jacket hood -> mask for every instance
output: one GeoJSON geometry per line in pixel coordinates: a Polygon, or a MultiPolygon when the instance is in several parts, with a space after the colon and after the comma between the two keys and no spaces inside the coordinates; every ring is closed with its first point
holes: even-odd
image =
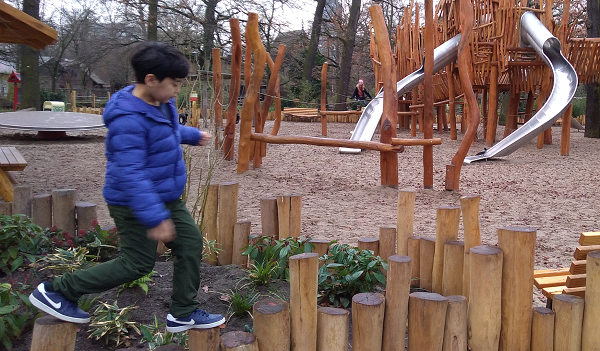
{"type": "MultiPolygon", "coordinates": [[[[113,94],[111,98],[105,107],[103,115],[104,124],[108,127],[110,123],[120,116],[134,113],[135,114],[141,114],[152,117],[156,114],[152,106],[132,94],[135,85],[130,85],[113,94]]],[[[175,101],[172,98],[170,102],[175,101]]]]}

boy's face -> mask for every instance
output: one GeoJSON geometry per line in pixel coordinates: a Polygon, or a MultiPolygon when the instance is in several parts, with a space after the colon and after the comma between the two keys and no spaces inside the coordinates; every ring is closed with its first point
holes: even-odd
{"type": "Polygon", "coordinates": [[[183,80],[183,78],[164,78],[161,82],[153,75],[151,74],[146,77],[146,84],[149,88],[149,92],[153,99],[158,102],[162,103],[166,103],[172,98],[177,96],[180,91],[183,80]]]}

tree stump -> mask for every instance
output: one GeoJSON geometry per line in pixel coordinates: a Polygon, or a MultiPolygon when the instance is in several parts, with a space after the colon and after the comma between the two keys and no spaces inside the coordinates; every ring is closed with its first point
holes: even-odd
{"type": "Polygon", "coordinates": [[[251,223],[248,219],[243,221],[239,221],[235,224],[234,229],[233,247],[232,258],[232,264],[237,264],[246,269],[248,265],[248,255],[242,255],[244,247],[248,245],[251,228],[251,223]]]}
{"type": "Polygon", "coordinates": [[[202,329],[190,329],[188,333],[189,337],[189,351],[219,351],[220,341],[220,327],[214,327],[216,328],[202,329]]]}
{"type": "Polygon", "coordinates": [[[52,199],[51,194],[43,194],[41,195],[37,195],[32,198],[32,221],[36,224],[42,228],[52,228],[52,199]]]}
{"type": "Polygon", "coordinates": [[[222,351],[259,351],[258,344],[257,340],[255,336],[249,333],[240,331],[234,331],[223,334],[221,338],[221,345],[222,351]]]}
{"type": "Polygon", "coordinates": [[[217,265],[227,265],[232,263],[234,228],[237,221],[237,208],[239,187],[239,183],[235,182],[225,182],[219,184],[219,189],[218,206],[219,210],[218,221],[218,230],[217,241],[223,251],[219,252],[217,259],[217,265]]]}
{"type": "Polygon", "coordinates": [[[66,322],[51,316],[46,315],[36,319],[34,326],[30,351],[64,351],[75,350],[75,346],[77,330],[77,324],[66,322]]]}
{"type": "Polygon", "coordinates": [[[52,191],[52,201],[53,223],[57,228],[68,232],[73,235],[76,235],[75,217],[76,197],[76,189],[60,189],[52,191]]]}
{"type": "Polygon", "coordinates": [[[532,326],[531,341],[531,351],[539,351],[554,350],[554,338],[555,312],[550,309],[543,307],[535,307],[533,310],[532,326]]]}
{"type": "Polygon", "coordinates": [[[97,220],[97,208],[96,204],[89,202],[77,202],[75,209],[77,224],[77,231],[82,230],[89,231],[93,229],[92,222],[93,220],[97,220]]]}
{"type": "Polygon", "coordinates": [[[410,279],[412,272],[412,259],[407,256],[394,255],[389,257],[388,262],[388,272],[386,288],[386,293],[385,314],[383,326],[383,350],[390,351],[405,351],[405,336],[410,288],[410,279]]]}
{"type": "Polygon", "coordinates": [[[561,351],[577,351],[581,350],[582,340],[582,330],[584,314],[584,299],[579,296],[559,294],[554,296],[552,306],[555,313],[554,334],[554,350],[561,351]]]}
{"type": "Polygon", "coordinates": [[[385,309],[385,299],[383,295],[378,293],[361,293],[353,296],[352,301],[352,317],[353,339],[353,351],[382,351],[383,326],[385,309]]]}
{"type": "Polygon", "coordinates": [[[416,292],[409,295],[408,330],[408,351],[441,351],[444,337],[444,329],[447,311],[448,299],[436,293],[420,292],[416,292]]]}
{"type": "Polygon", "coordinates": [[[278,211],[277,208],[277,197],[264,197],[260,199],[260,210],[261,218],[262,236],[269,236],[276,240],[279,239],[278,211]]]}
{"type": "Polygon", "coordinates": [[[265,299],[258,302],[253,306],[254,328],[254,333],[258,340],[258,346],[261,351],[277,351],[290,349],[290,316],[288,303],[282,300],[274,299],[265,299]]]}
{"type": "Polygon", "coordinates": [[[408,238],[413,236],[415,196],[415,192],[408,190],[401,190],[398,192],[397,211],[397,253],[404,256],[409,255],[408,250],[408,238]]]}
{"type": "Polygon", "coordinates": [[[348,347],[349,329],[349,312],[346,310],[341,308],[323,307],[318,307],[317,312],[317,351],[347,351],[348,347]]]}
{"type": "Polygon", "coordinates": [[[442,351],[450,351],[467,350],[467,300],[464,296],[456,295],[448,296],[448,304],[445,323],[444,338],[442,351]]]}

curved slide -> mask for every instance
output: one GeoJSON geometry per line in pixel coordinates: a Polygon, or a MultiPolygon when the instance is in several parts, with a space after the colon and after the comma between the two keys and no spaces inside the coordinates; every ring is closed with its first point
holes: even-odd
{"type": "Polygon", "coordinates": [[[529,121],[505,138],[490,148],[485,150],[474,156],[465,157],[464,163],[468,164],[472,162],[489,158],[505,156],[510,154],[546,130],[560,117],[567,108],[575,93],[578,85],[577,73],[567,59],[562,55],[560,43],[537,18],[532,12],[526,12],[521,17],[520,23],[521,27],[520,32],[521,46],[530,45],[552,70],[554,78],[553,89],[545,103],[529,121]]]}
{"type": "MultiPolygon", "coordinates": [[[[383,88],[365,108],[352,134],[350,140],[363,141],[371,141],[372,138],[382,116],[383,110],[383,88]]],[[[437,72],[452,62],[456,60],[461,36],[459,34],[437,47],[434,51],[434,62],[433,73],[437,72]]],[[[397,82],[397,90],[399,97],[414,88],[424,80],[424,65],[421,68],[397,82]]],[[[361,152],[361,149],[341,147],[338,153],[347,153],[356,154],[361,152]]]]}

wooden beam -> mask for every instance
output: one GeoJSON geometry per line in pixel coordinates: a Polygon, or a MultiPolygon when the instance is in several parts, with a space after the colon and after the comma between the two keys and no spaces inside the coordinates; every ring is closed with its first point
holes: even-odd
{"type": "Polygon", "coordinates": [[[435,145],[440,145],[442,144],[442,140],[438,138],[428,139],[410,139],[392,138],[392,145],[414,146],[435,145]]]}
{"type": "Polygon", "coordinates": [[[251,133],[250,140],[264,142],[274,144],[300,144],[333,147],[344,147],[360,149],[365,149],[378,151],[399,153],[404,151],[404,146],[387,144],[377,142],[363,141],[358,141],[343,139],[332,139],[304,136],[274,136],[266,134],[251,133]]]}
{"type": "Polygon", "coordinates": [[[579,244],[584,246],[591,245],[600,245],[600,232],[582,232],[579,239],[579,244]]]}
{"type": "Polygon", "coordinates": [[[596,251],[600,250],[600,245],[590,245],[588,246],[578,246],[575,251],[574,258],[577,260],[586,260],[588,252],[596,251]]]}

